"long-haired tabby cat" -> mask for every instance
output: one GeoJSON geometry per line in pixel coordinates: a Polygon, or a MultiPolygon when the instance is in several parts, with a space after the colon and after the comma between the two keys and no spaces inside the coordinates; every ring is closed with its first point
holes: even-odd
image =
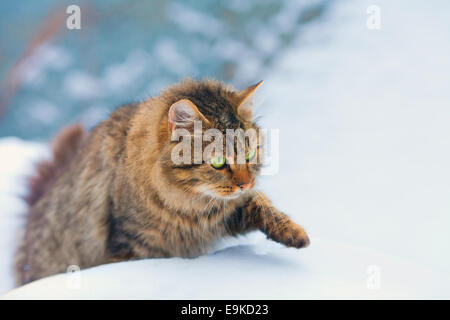
{"type": "Polygon", "coordinates": [[[179,127],[188,128],[192,121],[201,121],[204,129],[214,128],[224,132],[228,129],[259,129],[252,119],[252,95],[259,84],[239,91],[216,81],[208,80],[202,81],[187,80],[168,88],[159,96],[140,103],[134,103],[119,108],[88,134],[79,124],[65,128],[54,141],[52,161],[40,163],[36,174],[31,180],[31,191],[27,200],[30,206],[22,242],[16,254],[16,277],[19,285],[66,270],[69,265],[76,265],[85,268],[101,264],[132,259],[166,257],[195,257],[207,251],[215,240],[259,229],[270,238],[285,245],[300,248],[309,245],[309,240],[305,230],[275,208],[265,196],[253,188],[260,168],[260,164],[224,162],[213,163],[207,159],[198,164],[176,166],[171,159],[171,152],[176,144],[171,138],[172,131],[179,127]]]}

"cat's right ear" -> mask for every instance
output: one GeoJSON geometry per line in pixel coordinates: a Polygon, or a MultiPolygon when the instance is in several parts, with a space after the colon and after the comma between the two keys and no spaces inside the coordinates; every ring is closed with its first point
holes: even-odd
{"type": "Polygon", "coordinates": [[[187,99],[182,99],[172,104],[169,110],[168,117],[168,123],[170,131],[171,131],[177,127],[190,128],[194,126],[195,121],[201,121],[209,124],[209,122],[204,116],[198,109],[194,103],[187,99]]]}
{"type": "Polygon", "coordinates": [[[239,104],[237,108],[238,115],[242,117],[244,119],[249,121],[252,119],[253,109],[253,95],[256,90],[263,82],[262,80],[258,82],[258,83],[238,92],[237,95],[239,102],[239,104]]]}

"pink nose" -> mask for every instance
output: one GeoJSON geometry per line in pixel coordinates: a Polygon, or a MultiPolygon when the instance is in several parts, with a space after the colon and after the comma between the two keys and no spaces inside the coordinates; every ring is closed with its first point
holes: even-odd
{"type": "Polygon", "coordinates": [[[241,190],[245,190],[250,188],[250,183],[240,183],[242,184],[238,184],[238,185],[241,190]]]}

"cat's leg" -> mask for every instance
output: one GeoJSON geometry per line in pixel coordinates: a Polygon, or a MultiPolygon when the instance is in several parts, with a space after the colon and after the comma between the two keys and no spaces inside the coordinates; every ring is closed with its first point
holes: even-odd
{"type": "Polygon", "coordinates": [[[236,233],[243,233],[257,229],[258,229],[267,235],[267,237],[288,247],[302,248],[308,246],[310,242],[309,238],[304,228],[294,222],[285,214],[276,209],[267,197],[260,192],[254,192],[254,194],[246,206],[242,208],[238,214],[238,219],[233,220],[235,227],[234,229],[236,233]]]}

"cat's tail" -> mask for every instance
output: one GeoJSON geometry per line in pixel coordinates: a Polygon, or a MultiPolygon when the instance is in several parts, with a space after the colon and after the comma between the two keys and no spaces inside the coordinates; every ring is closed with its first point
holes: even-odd
{"type": "Polygon", "coordinates": [[[36,203],[49,188],[54,181],[60,176],[69,163],[74,157],[84,140],[87,136],[87,132],[81,124],[75,124],[64,127],[55,138],[52,144],[52,150],[53,152],[51,160],[45,160],[39,163],[38,163],[35,174],[29,179],[29,191],[28,195],[25,199],[30,206],[36,203]]]}

